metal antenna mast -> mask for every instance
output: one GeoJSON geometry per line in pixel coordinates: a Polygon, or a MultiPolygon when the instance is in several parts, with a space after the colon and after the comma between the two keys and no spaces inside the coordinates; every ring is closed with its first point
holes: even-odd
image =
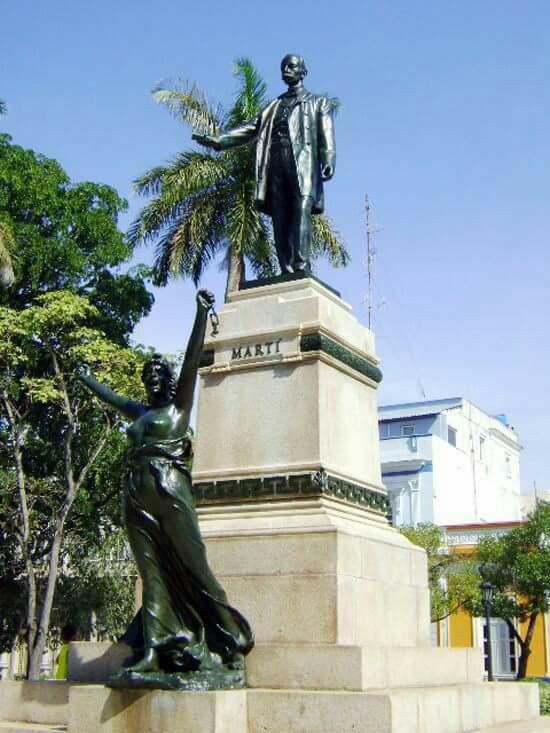
{"type": "Polygon", "coordinates": [[[373,245],[374,236],[379,230],[371,226],[370,221],[370,216],[371,206],[367,194],[365,197],[365,217],[366,227],[367,249],[367,275],[368,281],[367,298],[368,328],[372,329],[373,315],[375,307],[374,300],[374,288],[373,284],[374,270],[374,263],[376,251],[373,245]]]}

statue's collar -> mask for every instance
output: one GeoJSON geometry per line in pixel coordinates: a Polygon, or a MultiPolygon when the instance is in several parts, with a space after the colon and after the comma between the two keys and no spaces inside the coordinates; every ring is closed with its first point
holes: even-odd
{"type": "Polygon", "coordinates": [[[279,96],[279,99],[294,99],[299,102],[310,97],[311,95],[303,86],[298,88],[295,93],[288,91],[279,96]]]}

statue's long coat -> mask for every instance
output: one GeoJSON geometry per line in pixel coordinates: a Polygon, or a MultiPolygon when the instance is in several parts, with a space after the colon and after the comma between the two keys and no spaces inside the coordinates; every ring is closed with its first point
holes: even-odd
{"type": "MultiPolygon", "coordinates": [[[[303,88],[297,95],[297,102],[292,110],[288,121],[290,138],[294,155],[300,191],[303,196],[313,196],[313,213],[322,213],[324,206],[323,189],[321,175],[321,167],[327,165],[335,166],[335,144],[331,105],[327,97],[314,95],[303,88]]],[[[268,191],[269,159],[273,124],[282,96],[268,104],[255,120],[221,134],[217,139],[222,149],[243,145],[256,139],[256,153],[255,174],[256,178],[255,201],[258,208],[267,214],[271,213],[268,191]]]]}

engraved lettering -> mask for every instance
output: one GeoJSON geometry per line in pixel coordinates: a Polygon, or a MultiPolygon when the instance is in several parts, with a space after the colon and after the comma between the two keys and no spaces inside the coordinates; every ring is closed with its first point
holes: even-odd
{"type": "Polygon", "coordinates": [[[272,341],[261,343],[236,346],[232,346],[231,361],[255,357],[263,357],[281,353],[281,349],[280,346],[283,339],[279,338],[272,341]]]}

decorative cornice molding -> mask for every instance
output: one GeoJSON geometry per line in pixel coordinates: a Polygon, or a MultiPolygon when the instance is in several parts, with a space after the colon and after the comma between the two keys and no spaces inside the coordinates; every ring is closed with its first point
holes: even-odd
{"type": "Polygon", "coordinates": [[[230,504],[240,502],[265,502],[326,496],[361,507],[389,518],[391,510],[389,499],[385,492],[377,491],[336,477],[323,470],[313,473],[295,474],[272,476],[260,476],[252,478],[198,482],[193,484],[193,491],[197,507],[215,504],[230,504]]]}
{"type": "Polygon", "coordinates": [[[380,383],[382,379],[382,371],[365,358],[359,356],[341,344],[321,333],[312,333],[303,335],[300,340],[300,350],[303,352],[320,351],[325,353],[339,361],[375,382],[380,383]]]}

